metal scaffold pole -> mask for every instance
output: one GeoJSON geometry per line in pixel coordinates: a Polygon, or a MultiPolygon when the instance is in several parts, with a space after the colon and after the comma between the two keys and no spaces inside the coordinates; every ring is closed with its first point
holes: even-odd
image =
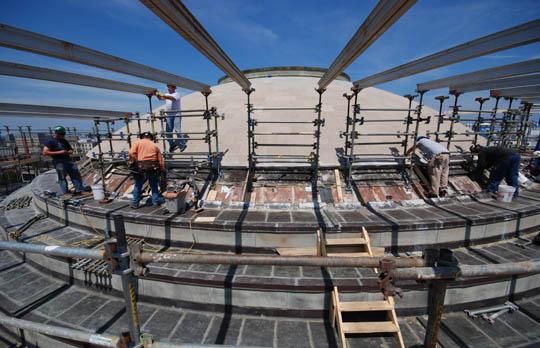
{"type": "Polygon", "coordinates": [[[346,188],[348,191],[352,190],[352,167],[354,160],[354,145],[357,138],[356,126],[360,107],[358,103],[358,95],[361,89],[354,86],[350,89],[352,90],[354,96],[353,109],[353,115],[352,119],[348,118],[347,121],[350,122],[350,132],[347,132],[348,138],[345,142],[345,148],[347,152],[348,148],[347,165],[347,173],[346,188]]]}
{"type": "Polygon", "coordinates": [[[446,135],[447,135],[448,140],[447,141],[447,148],[450,152],[451,150],[450,148],[452,140],[454,136],[453,131],[455,122],[459,122],[459,113],[458,98],[462,94],[456,91],[451,92],[451,93],[454,97],[454,104],[452,110],[452,115],[450,119],[450,127],[446,135]]]}
{"type": "Polygon", "coordinates": [[[101,179],[103,190],[106,193],[105,174],[104,164],[103,157],[103,153],[101,143],[101,136],[99,128],[99,120],[94,120],[95,131],[98,149],[98,160],[100,169],[101,179]]]}
{"type": "Polygon", "coordinates": [[[495,104],[492,113],[492,117],[490,122],[490,126],[486,145],[490,146],[494,139],[493,134],[494,136],[497,119],[497,114],[499,102],[501,97],[499,96],[495,96],[495,104]]]}
{"type": "Polygon", "coordinates": [[[251,172],[255,166],[254,159],[253,154],[254,156],[254,120],[252,115],[253,113],[253,106],[251,103],[251,93],[255,91],[255,89],[252,88],[248,89],[243,89],[247,96],[247,117],[248,139],[248,168],[251,172]]]}
{"type": "Polygon", "coordinates": [[[318,187],[317,185],[320,161],[320,145],[321,127],[324,126],[325,120],[321,118],[322,110],[322,94],[327,90],[324,88],[320,88],[316,90],[318,94],[318,103],[316,107],[317,112],[316,127],[315,135],[316,137],[316,152],[314,160],[313,168],[314,168],[312,175],[312,181],[313,189],[315,189],[315,192],[318,192],[318,187]]]}
{"type": "Polygon", "coordinates": [[[483,120],[482,114],[483,104],[491,98],[485,98],[479,97],[475,99],[479,104],[479,110],[478,114],[477,119],[474,125],[473,130],[475,132],[474,136],[473,145],[476,145],[478,140],[478,136],[481,128],[481,124],[483,120]]]}
{"type": "Polygon", "coordinates": [[[445,100],[449,99],[449,97],[447,96],[438,96],[434,98],[439,101],[439,109],[437,125],[436,134],[436,142],[440,142],[440,132],[441,126],[444,121],[444,116],[442,112],[443,106],[445,100]]]}

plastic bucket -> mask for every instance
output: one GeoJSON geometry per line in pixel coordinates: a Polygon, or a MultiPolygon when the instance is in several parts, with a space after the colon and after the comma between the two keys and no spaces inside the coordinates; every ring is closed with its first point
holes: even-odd
{"type": "Polygon", "coordinates": [[[103,200],[105,197],[103,186],[101,184],[99,185],[93,185],[91,186],[94,199],[94,200],[99,201],[103,200]]]}
{"type": "Polygon", "coordinates": [[[497,200],[503,202],[511,202],[516,188],[512,186],[503,185],[499,185],[499,187],[497,193],[497,200]]]}

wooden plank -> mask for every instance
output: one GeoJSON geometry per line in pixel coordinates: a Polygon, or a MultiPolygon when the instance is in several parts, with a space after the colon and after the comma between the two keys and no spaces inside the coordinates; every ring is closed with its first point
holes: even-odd
{"type": "Polygon", "coordinates": [[[338,168],[334,170],[336,186],[338,196],[338,200],[339,202],[343,202],[343,194],[340,175],[338,168]]]}
{"type": "Polygon", "coordinates": [[[215,190],[210,190],[206,198],[206,201],[213,201],[215,200],[217,195],[217,191],[215,190]]]}
{"type": "Polygon", "coordinates": [[[376,311],[388,311],[393,309],[393,306],[387,301],[382,300],[380,301],[374,301],[352,302],[340,302],[340,308],[342,312],[353,312],[376,311]]]}
{"type": "Polygon", "coordinates": [[[385,251],[385,248],[383,247],[371,247],[372,255],[375,256],[380,256],[384,255],[385,251]]]}
{"type": "Polygon", "coordinates": [[[275,249],[278,254],[284,256],[318,256],[316,247],[306,247],[304,248],[277,248],[275,249]]]}
{"type": "Polygon", "coordinates": [[[323,256],[323,249],[322,238],[320,229],[318,229],[316,235],[316,244],[317,256],[323,256]]]}
{"type": "Polygon", "coordinates": [[[342,318],[340,305],[338,288],[334,286],[334,289],[333,294],[336,307],[336,315],[337,327],[341,342],[341,347],[346,348],[347,346],[347,342],[345,336],[345,332],[343,328],[343,320],[342,318]]]}
{"type": "Polygon", "coordinates": [[[326,245],[329,246],[348,245],[352,246],[357,245],[366,245],[367,241],[363,238],[357,238],[359,237],[355,238],[350,238],[330,239],[326,239],[326,245]]]}
{"type": "Polygon", "coordinates": [[[400,348],[405,348],[404,340],[403,339],[399,325],[397,316],[395,310],[395,305],[394,298],[390,295],[387,299],[388,303],[391,305],[392,309],[391,309],[389,314],[390,318],[394,324],[397,328],[396,335],[396,337],[400,346],[400,348]]]}
{"type": "Polygon", "coordinates": [[[335,252],[331,252],[333,253],[327,253],[327,256],[338,257],[362,257],[371,256],[369,253],[365,252],[345,252],[341,253],[335,252]]]}
{"type": "Polygon", "coordinates": [[[342,325],[342,330],[346,333],[356,333],[360,334],[379,333],[394,333],[398,331],[398,329],[395,324],[391,321],[383,321],[381,322],[344,322],[342,325]]]}
{"type": "Polygon", "coordinates": [[[199,217],[195,218],[194,222],[202,222],[207,223],[214,222],[214,221],[216,217],[199,217]]]}

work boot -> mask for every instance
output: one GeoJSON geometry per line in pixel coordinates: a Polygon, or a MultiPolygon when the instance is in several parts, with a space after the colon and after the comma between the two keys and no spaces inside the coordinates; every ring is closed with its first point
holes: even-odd
{"type": "Polygon", "coordinates": [[[179,145],[175,144],[173,146],[172,144],[169,148],[169,152],[171,152],[171,153],[179,147],[179,145]]]}
{"type": "Polygon", "coordinates": [[[441,189],[443,190],[440,190],[439,196],[442,198],[447,196],[448,195],[448,191],[445,189],[441,189]]]}
{"type": "Polygon", "coordinates": [[[139,204],[131,203],[130,206],[131,209],[139,209],[139,204]]]}
{"type": "Polygon", "coordinates": [[[184,152],[186,150],[187,146],[188,145],[180,145],[180,152],[184,152]]]}

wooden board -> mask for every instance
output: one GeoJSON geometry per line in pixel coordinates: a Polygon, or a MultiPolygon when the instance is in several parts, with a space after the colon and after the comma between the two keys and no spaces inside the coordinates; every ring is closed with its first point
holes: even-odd
{"type": "Polygon", "coordinates": [[[317,248],[315,247],[308,247],[304,248],[277,248],[275,249],[278,254],[284,256],[317,256],[317,248]]]}

